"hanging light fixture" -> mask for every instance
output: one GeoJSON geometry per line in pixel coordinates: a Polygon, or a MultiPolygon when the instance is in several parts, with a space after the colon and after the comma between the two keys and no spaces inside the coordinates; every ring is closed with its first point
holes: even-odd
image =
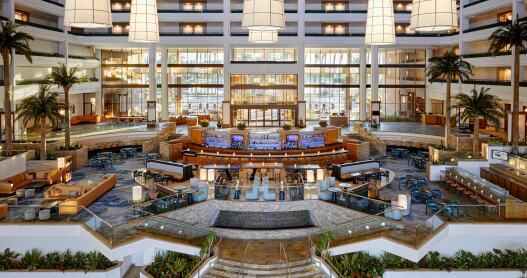
{"type": "Polygon", "coordinates": [[[395,34],[393,4],[392,0],[369,0],[368,4],[366,28],[365,39],[365,43],[371,45],[387,45],[395,43],[395,34]]]}
{"type": "Polygon", "coordinates": [[[434,32],[450,30],[458,27],[457,8],[456,0],[413,0],[411,18],[410,28],[418,32],[434,32]]]}
{"type": "Polygon", "coordinates": [[[132,0],[130,19],[129,36],[129,42],[159,42],[159,30],[157,10],[157,5],[156,0],[132,0]]]}
{"type": "Polygon", "coordinates": [[[273,43],[278,41],[278,32],[276,31],[263,31],[249,30],[249,37],[248,41],[254,43],[273,43]]]}
{"type": "Polygon", "coordinates": [[[112,20],[110,0],[66,0],[65,5],[64,24],[67,26],[81,28],[108,28],[112,27],[112,20]]]}
{"type": "Polygon", "coordinates": [[[244,0],[243,7],[242,28],[251,30],[266,31],[276,31],[285,28],[284,4],[284,0],[244,0]]]}

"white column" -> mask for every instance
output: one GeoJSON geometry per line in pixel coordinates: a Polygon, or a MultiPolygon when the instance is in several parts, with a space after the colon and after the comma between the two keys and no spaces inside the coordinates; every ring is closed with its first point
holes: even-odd
{"type": "MultiPolygon", "coordinates": [[[[232,118],[231,120],[230,95],[230,81],[231,69],[230,64],[231,58],[230,43],[225,43],[223,48],[224,54],[224,99],[222,105],[222,120],[224,124],[231,124],[232,118]]],[[[230,7],[228,6],[223,9],[230,9],[230,7]]]]}
{"type": "Polygon", "coordinates": [[[157,88],[156,79],[156,45],[157,44],[153,43],[149,45],[149,87],[148,100],[151,101],[156,101],[156,92],[157,88]]]}
{"type": "Polygon", "coordinates": [[[372,101],[374,101],[378,100],[378,85],[379,80],[378,77],[379,73],[378,62],[378,46],[372,45],[371,48],[371,88],[372,98],[371,96],[372,101]]]}
{"type": "Polygon", "coordinates": [[[367,49],[364,47],[360,49],[360,56],[359,79],[360,77],[359,84],[359,115],[360,121],[366,121],[367,119],[366,111],[366,107],[368,104],[366,103],[367,83],[367,49]]]}
{"type": "MultiPolygon", "coordinates": [[[[428,93],[425,87],[425,113],[430,113],[431,111],[431,99],[428,97],[428,93]]],[[[432,49],[426,49],[425,52],[425,64],[427,68],[428,66],[428,60],[432,57],[433,53],[432,54],[432,49]]],[[[425,77],[426,82],[428,85],[428,77],[425,77]]]]}
{"type": "MultiPolygon", "coordinates": [[[[299,125],[301,121],[305,126],[306,122],[306,109],[304,80],[305,62],[305,51],[304,44],[300,43],[297,48],[297,65],[298,71],[297,70],[298,81],[298,86],[297,84],[298,91],[297,95],[298,101],[298,108],[297,113],[298,123],[299,125]]],[[[302,29],[302,35],[303,33],[303,27],[302,29]]]]}
{"type": "Polygon", "coordinates": [[[166,121],[170,120],[169,119],[169,115],[168,108],[169,104],[168,83],[168,52],[167,48],[163,47],[162,49],[161,47],[161,94],[162,98],[161,109],[161,120],[166,121]]]}
{"type": "Polygon", "coordinates": [[[3,16],[10,20],[14,20],[15,10],[15,0],[6,0],[2,1],[2,16],[3,16]]]}
{"type": "Polygon", "coordinates": [[[101,64],[95,71],[95,76],[97,79],[99,83],[98,89],[95,93],[95,114],[99,116],[101,119],[103,116],[103,107],[102,86],[102,56],[102,50],[97,48],[96,52],[96,56],[99,60],[101,64]]]}

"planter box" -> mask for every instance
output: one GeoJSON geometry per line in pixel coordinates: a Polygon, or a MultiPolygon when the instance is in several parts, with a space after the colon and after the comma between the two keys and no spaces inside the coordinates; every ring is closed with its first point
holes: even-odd
{"type": "Polygon", "coordinates": [[[432,270],[414,271],[409,270],[407,271],[402,270],[398,271],[390,270],[385,272],[383,276],[385,278],[420,278],[424,277],[431,278],[472,278],[476,277],[481,278],[493,278],[497,277],[504,278],[514,278],[523,277],[522,272],[513,270],[503,270],[490,269],[486,270],[480,270],[460,271],[458,270],[449,272],[445,271],[432,270]]]}
{"type": "Polygon", "coordinates": [[[0,278],[47,278],[52,277],[75,278],[122,278],[125,274],[127,270],[122,263],[118,263],[117,265],[113,267],[103,271],[85,272],[81,270],[75,271],[65,271],[63,272],[59,270],[36,270],[31,272],[24,270],[16,270],[0,271],[0,278]]]}
{"type": "Polygon", "coordinates": [[[59,150],[57,149],[49,152],[54,154],[58,157],[63,157],[70,156],[72,160],[72,166],[74,170],[77,170],[84,166],[88,165],[88,149],[85,145],[81,148],[76,150],[59,150]]]}
{"type": "MultiPolygon", "coordinates": [[[[473,136],[471,135],[452,135],[449,140],[450,145],[453,147],[458,151],[464,151],[471,152],[473,147],[473,136]]],[[[498,137],[493,137],[482,135],[480,134],[479,142],[481,143],[485,143],[491,141],[495,141],[499,139],[498,137]]]]}
{"type": "MultiPolygon", "coordinates": [[[[483,159],[487,159],[490,163],[500,163],[504,161],[502,160],[492,158],[492,155],[493,151],[501,151],[506,152],[510,154],[512,151],[512,146],[508,145],[494,144],[483,143],[482,146],[482,150],[481,148],[483,159]]],[[[518,150],[519,154],[526,154],[527,152],[527,146],[518,146],[518,150]]]]}
{"type": "Polygon", "coordinates": [[[442,173],[441,172],[445,170],[447,166],[448,165],[442,164],[443,165],[437,164],[433,164],[429,162],[427,162],[426,167],[426,178],[430,181],[440,181],[442,173]]]}
{"type": "Polygon", "coordinates": [[[433,146],[429,146],[429,161],[432,161],[430,162],[441,160],[446,162],[451,160],[453,158],[466,157],[471,154],[471,150],[470,152],[459,151],[447,150],[443,150],[437,149],[433,146]]]}

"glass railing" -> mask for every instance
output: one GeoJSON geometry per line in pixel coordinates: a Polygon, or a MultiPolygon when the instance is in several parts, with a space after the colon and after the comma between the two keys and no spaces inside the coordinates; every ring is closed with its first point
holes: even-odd
{"type": "MultiPolygon", "coordinates": [[[[42,205],[17,205],[13,206],[8,206],[8,212],[6,216],[0,223],[19,224],[19,223],[30,224],[79,224],[90,230],[107,243],[112,246],[132,241],[146,233],[169,236],[177,240],[179,239],[189,241],[196,239],[196,245],[206,236],[209,230],[205,228],[199,228],[192,224],[169,218],[154,215],[141,211],[131,214],[119,224],[113,224],[103,219],[84,207],[78,206],[65,207],[56,205],[52,206],[42,205]],[[61,213],[62,209],[77,212],[76,214],[69,214],[61,213]]],[[[106,216],[109,220],[113,216],[106,216]]],[[[122,212],[119,216],[123,216],[122,212]]]]}
{"type": "Polygon", "coordinates": [[[25,25],[34,27],[48,30],[53,31],[59,32],[63,32],[63,30],[59,28],[55,27],[53,27],[36,23],[35,23],[28,21],[19,20],[15,20],[15,22],[21,25],[25,25]]]}
{"type": "Polygon", "coordinates": [[[64,6],[63,3],[60,2],[56,0],[42,0],[42,1],[52,4],[62,7],[64,6]]]}
{"type": "Polygon", "coordinates": [[[488,0],[475,0],[477,1],[472,1],[469,3],[463,6],[464,8],[472,6],[477,4],[482,3],[488,0]]]}
{"type": "Polygon", "coordinates": [[[457,167],[450,167],[445,170],[445,174],[447,178],[460,184],[466,187],[479,197],[491,200],[496,203],[504,203],[510,196],[508,191],[503,188],[477,176],[461,168],[457,167]]]}

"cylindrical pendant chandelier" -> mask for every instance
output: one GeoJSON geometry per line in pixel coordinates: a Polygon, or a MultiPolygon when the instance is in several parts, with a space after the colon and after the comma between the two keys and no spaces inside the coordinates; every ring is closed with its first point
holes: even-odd
{"type": "Polygon", "coordinates": [[[273,43],[278,41],[278,31],[261,31],[249,30],[249,37],[248,41],[254,43],[273,43]]]}
{"type": "Polygon", "coordinates": [[[108,28],[112,27],[112,20],[110,0],[66,0],[65,4],[64,25],[79,28],[108,28]]]}
{"type": "Polygon", "coordinates": [[[385,45],[394,44],[396,39],[395,34],[393,4],[392,0],[369,0],[368,5],[365,38],[365,43],[371,45],[385,45]]]}
{"type": "Polygon", "coordinates": [[[457,8],[456,0],[413,0],[411,18],[410,28],[418,32],[434,32],[450,30],[458,27],[457,8]]]}
{"type": "Polygon", "coordinates": [[[284,0],[244,0],[243,7],[242,28],[251,30],[266,31],[279,30],[285,28],[284,4],[284,0]]]}
{"type": "Polygon", "coordinates": [[[129,31],[129,42],[159,42],[159,30],[157,10],[157,5],[156,0],[132,0],[131,9],[129,31]]]}

